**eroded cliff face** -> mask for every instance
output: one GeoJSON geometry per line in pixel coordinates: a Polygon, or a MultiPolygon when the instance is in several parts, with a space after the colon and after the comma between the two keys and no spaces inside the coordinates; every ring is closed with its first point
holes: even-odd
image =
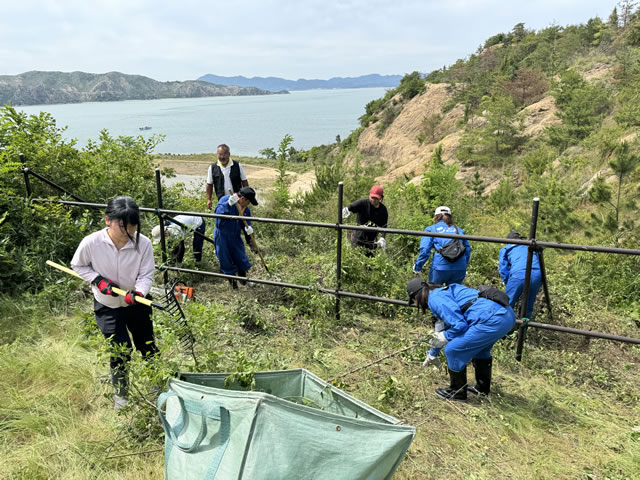
{"type": "MultiPolygon", "coordinates": [[[[452,93],[449,86],[444,84],[430,84],[424,93],[413,98],[404,105],[400,113],[386,130],[382,136],[378,138],[378,123],[372,124],[361,133],[358,143],[358,151],[363,165],[381,161],[386,167],[386,172],[377,180],[382,183],[390,183],[402,177],[413,183],[418,183],[429,162],[436,147],[442,144],[442,158],[445,164],[458,163],[458,178],[465,181],[474,174],[475,168],[466,167],[458,162],[456,155],[464,130],[462,123],[464,116],[464,106],[458,105],[446,114],[442,114],[442,108],[451,97],[452,93]],[[442,119],[436,130],[436,141],[427,137],[421,144],[417,138],[423,131],[422,123],[425,118],[434,115],[442,115],[442,119]]],[[[522,134],[532,137],[540,136],[547,126],[559,122],[553,97],[547,95],[542,100],[526,107],[518,114],[522,118],[524,130],[522,134]]],[[[485,118],[481,115],[472,118],[473,126],[482,126],[485,118]]],[[[498,181],[489,183],[486,190],[491,191],[498,181]]],[[[349,155],[347,161],[352,162],[355,155],[349,155]]]]}

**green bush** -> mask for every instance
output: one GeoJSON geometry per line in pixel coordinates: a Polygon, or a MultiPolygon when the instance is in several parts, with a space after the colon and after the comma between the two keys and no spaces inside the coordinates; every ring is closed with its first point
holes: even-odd
{"type": "MultiPolygon", "coordinates": [[[[58,128],[53,117],[45,113],[29,116],[6,105],[0,109],[0,182],[3,186],[0,196],[0,205],[5,214],[0,230],[0,291],[7,292],[28,289],[38,290],[47,279],[59,277],[43,265],[49,259],[68,264],[81,238],[102,227],[103,211],[45,203],[29,203],[11,196],[25,193],[23,173],[18,170],[20,154],[24,155],[26,166],[88,202],[103,203],[118,195],[130,195],[142,206],[154,206],[156,199],[154,166],[151,154],[153,149],[161,139],[156,137],[146,140],[140,136],[111,138],[105,130],[100,133],[100,143],[91,141],[81,152],[74,147],[75,142],[65,142],[62,137],[63,130],[58,128]]],[[[31,181],[34,196],[59,198],[63,195],[34,177],[31,181]]],[[[170,192],[167,200],[173,201],[170,192]]]]}

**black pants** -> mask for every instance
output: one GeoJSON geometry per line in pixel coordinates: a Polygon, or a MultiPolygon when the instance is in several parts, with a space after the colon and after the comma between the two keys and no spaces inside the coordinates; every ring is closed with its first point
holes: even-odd
{"type": "MultiPolygon", "coordinates": [[[[192,245],[193,247],[193,254],[196,261],[199,262],[202,260],[202,251],[204,243],[204,238],[194,232],[192,245]]],[[[180,240],[176,246],[172,249],[171,254],[171,259],[182,264],[185,252],[185,244],[184,240],[180,240]]],[[[204,219],[203,219],[202,223],[195,231],[203,234],[205,233],[206,225],[204,219]]]]}
{"type": "Polygon", "coordinates": [[[112,348],[112,354],[110,360],[112,379],[117,394],[126,396],[128,392],[127,371],[127,364],[130,359],[132,348],[131,337],[136,349],[141,352],[142,356],[146,359],[156,354],[158,350],[154,342],[153,324],[151,318],[151,307],[137,303],[131,306],[116,308],[105,306],[94,300],[94,309],[97,323],[103,335],[110,341],[112,348]]]}

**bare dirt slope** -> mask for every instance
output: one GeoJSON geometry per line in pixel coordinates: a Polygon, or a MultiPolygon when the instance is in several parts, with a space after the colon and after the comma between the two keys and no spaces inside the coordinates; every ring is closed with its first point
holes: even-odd
{"type": "MultiPolygon", "coordinates": [[[[373,124],[363,131],[359,138],[358,149],[362,156],[360,161],[364,164],[381,161],[387,167],[386,172],[377,180],[382,183],[391,182],[403,177],[413,183],[419,182],[422,174],[425,170],[436,147],[442,144],[442,158],[446,164],[457,162],[456,151],[459,146],[464,130],[460,123],[464,116],[463,106],[458,105],[446,114],[442,114],[442,108],[452,95],[448,85],[442,84],[429,85],[425,93],[414,98],[405,104],[401,112],[380,138],[377,124],[373,124]],[[423,119],[435,115],[442,115],[442,120],[436,131],[436,138],[428,138],[420,144],[418,137],[423,131],[422,126],[423,119]]],[[[555,114],[556,110],[552,96],[547,96],[540,101],[525,108],[520,114],[523,118],[525,135],[534,136],[541,134],[545,127],[559,121],[555,114]]],[[[473,170],[459,164],[458,178],[465,180],[473,174],[473,170]]],[[[477,117],[473,120],[476,125],[484,121],[483,117],[477,117]]]]}
{"type": "MultiPolygon", "coordinates": [[[[475,173],[475,169],[466,167],[458,162],[456,155],[465,127],[461,124],[464,117],[463,105],[458,105],[444,115],[441,109],[452,96],[451,86],[444,84],[428,84],[425,92],[413,98],[403,106],[401,111],[382,136],[378,137],[378,127],[380,122],[373,123],[361,133],[358,143],[358,153],[361,164],[365,165],[379,162],[386,166],[386,172],[377,180],[383,184],[404,178],[413,183],[419,183],[436,147],[442,144],[442,157],[445,164],[458,163],[459,170],[457,176],[461,180],[466,181],[475,173]],[[418,136],[425,133],[422,124],[424,119],[436,115],[442,115],[442,120],[435,133],[435,138],[427,138],[420,144],[418,136]]],[[[523,122],[523,135],[530,137],[542,136],[546,127],[560,122],[556,114],[557,110],[553,97],[549,94],[537,102],[524,108],[519,114],[523,122]]],[[[589,67],[580,72],[588,82],[606,82],[612,75],[612,65],[608,63],[598,63],[589,67]]],[[[481,114],[472,119],[475,126],[481,125],[485,120],[481,114]]],[[[498,180],[487,186],[487,191],[493,190],[498,180]]],[[[350,155],[346,160],[352,163],[355,159],[355,155],[350,155]]],[[[400,97],[394,99],[400,106],[400,97]]]]}
{"type": "MultiPolygon", "coordinates": [[[[172,159],[168,160],[160,160],[160,168],[173,168],[177,177],[167,179],[167,183],[171,185],[181,182],[186,184],[190,188],[200,188],[204,191],[207,173],[210,162],[185,159],[185,160],[172,159]]],[[[243,162],[242,164],[248,179],[250,185],[255,188],[264,192],[272,190],[278,175],[277,170],[272,167],[248,164],[243,162]]],[[[302,173],[288,172],[289,176],[289,189],[291,194],[304,193],[310,191],[315,180],[315,176],[314,172],[306,172],[302,173]]]]}

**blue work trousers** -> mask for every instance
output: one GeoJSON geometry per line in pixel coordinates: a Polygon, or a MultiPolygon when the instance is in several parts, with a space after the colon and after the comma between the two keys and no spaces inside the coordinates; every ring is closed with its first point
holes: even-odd
{"type": "Polygon", "coordinates": [[[462,371],[472,359],[490,359],[492,346],[510,331],[515,324],[515,316],[512,309],[495,304],[493,308],[487,311],[487,318],[472,324],[465,333],[449,341],[445,347],[445,354],[449,370],[458,372],[462,371]]]}
{"type": "MultiPolygon", "coordinates": [[[[515,305],[520,298],[523,292],[525,280],[525,272],[518,272],[510,275],[506,284],[505,291],[509,298],[510,304],[515,311],[515,305]]],[[[541,285],[541,274],[540,270],[532,270],[530,284],[528,302],[525,317],[530,319],[533,311],[535,301],[541,285]]]]}
{"type": "Polygon", "coordinates": [[[431,267],[429,271],[429,282],[430,282],[442,285],[445,284],[449,285],[454,284],[462,284],[463,281],[466,275],[466,270],[436,270],[431,267]]]}

